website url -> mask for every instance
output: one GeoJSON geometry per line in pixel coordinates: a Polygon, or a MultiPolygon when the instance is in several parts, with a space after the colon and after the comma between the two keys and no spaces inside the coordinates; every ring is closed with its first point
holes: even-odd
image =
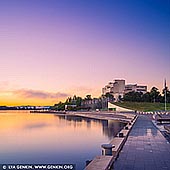
{"type": "Polygon", "coordinates": [[[0,169],[5,170],[32,170],[36,169],[39,170],[37,169],[46,170],[76,170],[75,167],[75,165],[73,164],[28,164],[30,165],[26,164],[7,164],[3,165],[0,165],[0,169]]]}

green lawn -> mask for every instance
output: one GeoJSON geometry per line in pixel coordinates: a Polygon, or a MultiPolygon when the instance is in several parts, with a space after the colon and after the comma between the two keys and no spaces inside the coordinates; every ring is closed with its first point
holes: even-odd
{"type": "MultiPolygon", "coordinates": [[[[155,103],[139,102],[118,102],[114,104],[116,104],[117,105],[125,108],[141,111],[152,111],[165,110],[165,108],[164,103],[155,103]]],[[[167,110],[170,110],[170,103],[167,103],[167,110]]]]}

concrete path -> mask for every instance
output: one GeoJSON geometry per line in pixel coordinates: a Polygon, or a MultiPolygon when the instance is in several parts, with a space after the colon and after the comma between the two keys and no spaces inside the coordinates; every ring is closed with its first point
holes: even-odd
{"type": "Polygon", "coordinates": [[[167,169],[165,170],[170,170],[170,145],[160,132],[153,124],[151,120],[146,116],[140,115],[137,120],[133,127],[125,144],[117,160],[115,161],[114,166],[114,170],[162,170],[167,169]]]}

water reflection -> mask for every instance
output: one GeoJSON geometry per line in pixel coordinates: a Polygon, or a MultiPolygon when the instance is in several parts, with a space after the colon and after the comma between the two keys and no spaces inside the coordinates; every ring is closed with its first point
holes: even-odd
{"type": "Polygon", "coordinates": [[[101,155],[101,143],[109,142],[112,137],[122,128],[124,124],[114,121],[99,120],[79,117],[79,116],[62,115],[42,114],[16,113],[10,113],[0,114],[0,164],[9,163],[73,163],[77,165],[77,169],[83,169],[86,160],[94,158],[97,155],[101,155]]]}
{"type": "Polygon", "coordinates": [[[103,133],[107,136],[109,136],[107,137],[111,140],[115,135],[116,137],[116,135],[120,130],[121,129],[126,125],[125,123],[121,123],[117,121],[111,120],[107,120],[109,121],[103,122],[106,124],[103,124],[103,133]]]}
{"type": "Polygon", "coordinates": [[[82,125],[82,121],[84,124],[84,121],[87,128],[91,128],[91,124],[92,122],[94,123],[102,125],[103,135],[107,136],[109,138],[107,139],[112,139],[126,124],[122,122],[121,124],[119,121],[113,120],[102,120],[89,118],[77,116],[69,115],[55,115],[53,116],[59,117],[60,120],[66,120],[70,122],[68,125],[72,126],[77,127],[82,125]]]}
{"type": "Polygon", "coordinates": [[[34,123],[25,125],[23,128],[28,129],[41,128],[43,128],[47,126],[50,126],[50,124],[45,123],[41,122],[43,123],[34,123]]]}

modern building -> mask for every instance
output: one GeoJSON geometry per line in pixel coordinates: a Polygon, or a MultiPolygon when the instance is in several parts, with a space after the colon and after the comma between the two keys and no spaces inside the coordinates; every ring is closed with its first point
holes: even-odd
{"type": "Polygon", "coordinates": [[[120,96],[122,98],[124,94],[125,86],[125,80],[115,80],[114,83],[114,87],[112,88],[112,92],[115,99],[117,101],[119,98],[120,96]]]}
{"type": "Polygon", "coordinates": [[[119,79],[121,80],[117,79],[115,80],[113,81],[115,82],[109,82],[108,85],[107,85],[103,88],[102,89],[102,94],[105,95],[108,93],[112,94],[114,96],[115,100],[118,100],[119,96],[123,97],[125,88],[125,80],[119,79]]]}
{"type": "Polygon", "coordinates": [[[124,92],[125,94],[133,91],[136,92],[142,92],[144,95],[147,91],[147,86],[140,85],[134,84],[128,84],[126,85],[125,86],[125,91],[124,92]]]}
{"type": "Polygon", "coordinates": [[[143,94],[147,92],[147,86],[140,85],[134,84],[129,84],[125,85],[125,80],[121,79],[118,79],[114,80],[114,82],[110,82],[103,88],[102,89],[102,94],[105,95],[108,93],[113,95],[115,99],[115,101],[118,101],[120,97],[123,97],[126,93],[134,91],[135,92],[142,92],[143,94]]]}
{"type": "Polygon", "coordinates": [[[81,108],[84,109],[89,110],[104,109],[102,110],[108,109],[118,111],[131,111],[133,110],[126,109],[120,110],[123,108],[119,108],[118,106],[113,105],[113,102],[118,101],[119,101],[120,97],[122,98],[126,93],[134,91],[137,92],[142,92],[143,94],[147,92],[147,86],[145,86],[134,84],[129,84],[125,85],[125,80],[121,79],[117,79],[112,82],[110,82],[103,88],[102,89],[102,95],[104,95],[99,98],[87,99],[86,99],[81,102],[81,108]],[[110,98],[110,93],[112,95],[110,98]],[[109,95],[107,95],[108,93],[109,95]]]}
{"type": "Polygon", "coordinates": [[[136,91],[138,92],[142,92],[144,95],[147,91],[147,86],[139,85],[138,84],[136,91]]]}
{"type": "Polygon", "coordinates": [[[107,85],[103,88],[102,89],[102,94],[106,95],[104,94],[108,93],[112,93],[112,90],[114,86],[114,82],[109,82],[108,85],[107,85]]]}

